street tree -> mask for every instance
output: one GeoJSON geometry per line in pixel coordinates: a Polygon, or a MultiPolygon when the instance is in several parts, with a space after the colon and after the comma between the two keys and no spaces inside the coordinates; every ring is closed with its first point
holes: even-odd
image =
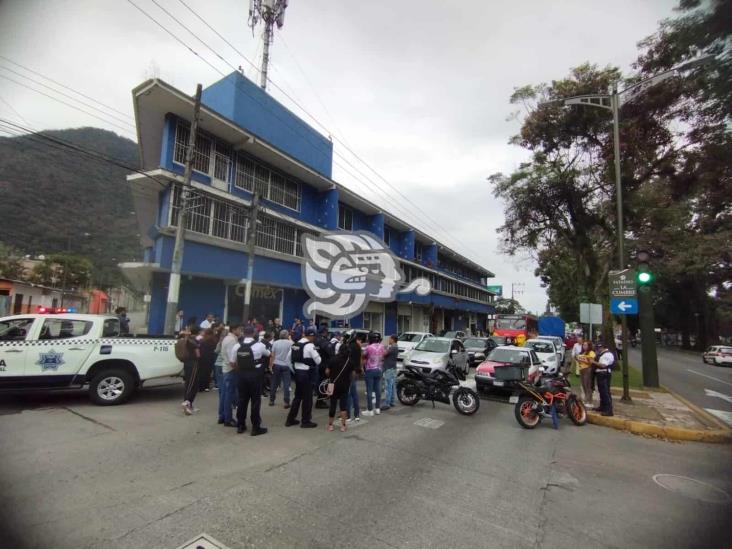
{"type": "Polygon", "coordinates": [[[62,252],[47,257],[33,269],[32,280],[36,283],[53,287],[64,287],[68,289],[80,289],[88,286],[91,280],[92,262],[88,259],[82,256],[69,252],[62,252]]]}

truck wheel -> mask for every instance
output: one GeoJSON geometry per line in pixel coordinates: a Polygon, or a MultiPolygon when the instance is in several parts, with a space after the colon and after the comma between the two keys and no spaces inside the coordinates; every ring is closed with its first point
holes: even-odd
{"type": "Polygon", "coordinates": [[[90,398],[95,404],[105,406],[116,405],[121,404],[130,398],[135,389],[135,383],[133,378],[127,371],[119,369],[109,369],[98,372],[91,381],[89,392],[90,398]]]}

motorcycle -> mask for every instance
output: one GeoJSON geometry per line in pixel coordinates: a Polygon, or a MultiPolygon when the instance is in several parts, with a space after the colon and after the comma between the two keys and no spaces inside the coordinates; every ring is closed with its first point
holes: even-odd
{"type": "Polygon", "coordinates": [[[514,411],[516,419],[523,428],[533,429],[546,417],[551,417],[554,428],[558,428],[558,416],[568,416],[575,425],[582,426],[587,422],[587,413],[585,405],[571,390],[571,385],[568,378],[561,373],[549,376],[543,375],[544,369],[539,367],[538,371],[529,372],[528,381],[520,380],[515,380],[515,387],[521,391],[520,395],[511,397],[511,401],[516,398],[514,411]]]}
{"type": "Polygon", "coordinates": [[[402,404],[408,406],[414,406],[422,399],[431,401],[434,408],[435,401],[449,404],[451,392],[454,407],[462,415],[472,415],[478,411],[480,404],[479,396],[475,391],[467,387],[460,386],[460,382],[466,379],[465,373],[457,369],[454,364],[450,363],[445,371],[441,370],[435,370],[430,373],[424,373],[419,367],[407,365],[399,372],[397,383],[397,397],[402,404]],[[453,391],[455,386],[459,387],[453,391]]]}

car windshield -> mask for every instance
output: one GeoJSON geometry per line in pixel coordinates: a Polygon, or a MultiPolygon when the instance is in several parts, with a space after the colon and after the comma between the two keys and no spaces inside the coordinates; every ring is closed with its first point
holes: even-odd
{"type": "Polygon", "coordinates": [[[488,360],[496,362],[503,362],[515,364],[521,364],[522,360],[526,360],[529,358],[527,352],[516,349],[504,348],[497,348],[490,353],[488,360]]]}
{"type": "Polygon", "coordinates": [[[415,342],[420,340],[421,336],[421,334],[411,333],[404,333],[398,336],[398,341],[407,342],[415,342]]]}
{"type": "Polygon", "coordinates": [[[481,347],[479,348],[485,347],[486,343],[487,342],[483,339],[477,338],[469,338],[464,341],[464,346],[467,347],[481,347]]]}
{"type": "Polygon", "coordinates": [[[442,340],[436,339],[430,338],[432,339],[427,339],[419,343],[415,348],[416,350],[420,351],[440,353],[447,353],[449,349],[450,345],[450,341],[446,340],[442,340]]]}
{"type": "Polygon", "coordinates": [[[526,323],[525,318],[521,317],[501,317],[496,320],[496,328],[503,329],[512,329],[521,330],[526,328],[526,323]]]}
{"type": "Polygon", "coordinates": [[[526,342],[525,346],[532,348],[535,352],[540,353],[554,353],[554,348],[552,344],[548,342],[541,342],[537,341],[535,342],[526,342]]]}

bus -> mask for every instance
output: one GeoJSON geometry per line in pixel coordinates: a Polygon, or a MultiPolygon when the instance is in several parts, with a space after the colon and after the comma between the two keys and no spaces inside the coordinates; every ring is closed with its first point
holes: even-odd
{"type": "Polygon", "coordinates": [[[499,336],[509,337],[513,338],[514,344],[521,346],[528,339],[534,338],[538,336],[538,320],[536,316],[525,314],[496,314],[494,324],[494,329],[492,335],[499,336]]]}

